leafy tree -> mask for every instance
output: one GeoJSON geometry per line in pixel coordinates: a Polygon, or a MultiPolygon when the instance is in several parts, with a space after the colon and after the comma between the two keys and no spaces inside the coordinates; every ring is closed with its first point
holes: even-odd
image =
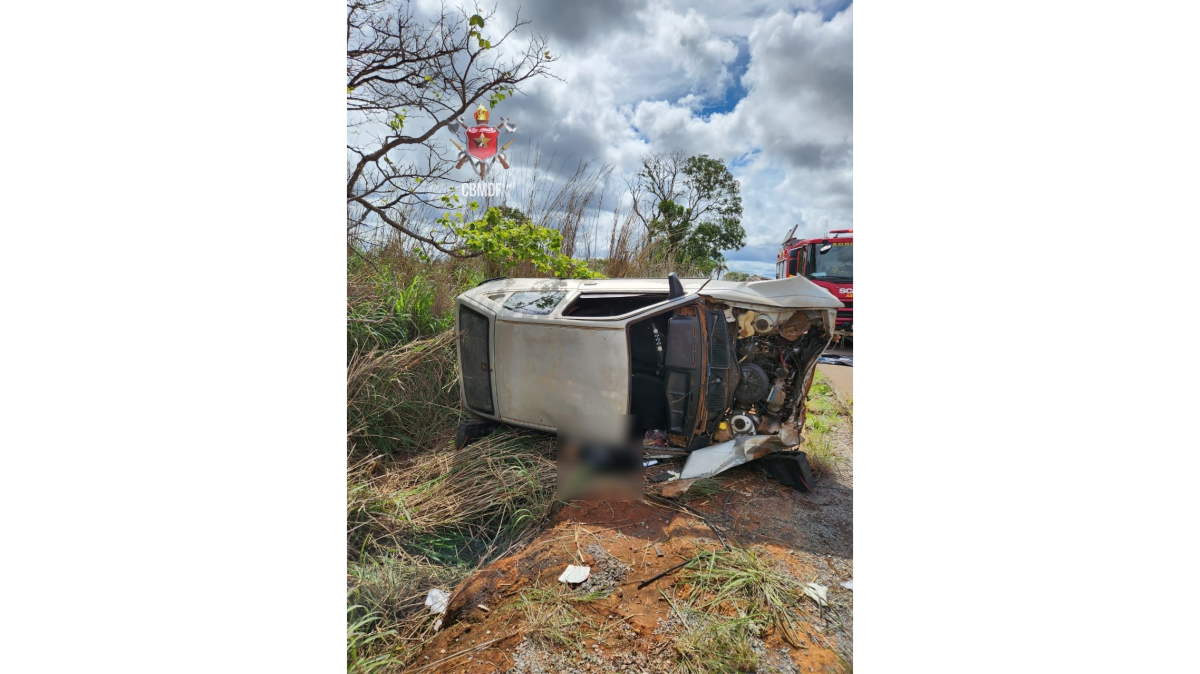
{"type": "Polygon", "coordinates": [[[742,212],[739,184],[721,160],[702,155],[685,158],[681,150],[665,153],[651,153],[641,157],[642,167],[629,185],[633,198],[633,212],[646,227],[651,244],[658,253],[678,266],[694,266],[707,274],[724,266],[723,250],[737,250],[745,245],[745,232],[740,223],[742,212]]]}
{"type": "MultiPolygon", "coordinates": [[[[462,239],[464,248],[470,253],[482,255],[489,261],[502,267],[507,267],[523,262],[531,262],[538,271],[562,278],[598,278],[602,276],[589,269],[586,262],[561,254],[562,235],[558,230],[534,225],[518,209],[507,207],[500,208],[490,207],[482,218],[462,224],[453,224],[452,218],[446,217],[446,224],[462,239]]],[[[472,208],[478,207],[472,202],[472,208]]]]}
{"type": "Polygon", "coordinates": [[[737,271],[729,271],[723,276],[724,280],[741,282],[749,280],[750,275],[748,273],[737,271]]]}

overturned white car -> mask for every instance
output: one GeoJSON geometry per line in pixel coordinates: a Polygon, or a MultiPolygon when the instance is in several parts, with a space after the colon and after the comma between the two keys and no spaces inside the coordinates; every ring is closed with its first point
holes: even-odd
{"type": "Polygon", "coordinates": [[[679,279],[673,273],[666,279],[563,280],[559,279],[492,279],[459,296],[455,310],[463,406],[480,419],[460,425],[458,444],[463,446],[498,422],[553,432],[588,415],[630,415],[637,434],[657,433],[669,448],[691,451],[719,443],[737,442],[738,447],[788,448],[799,445],[806,412],[805,402],[818,358],[831,339],[840,302],[827,291],[801,277],[750,282],[679,279]]]}

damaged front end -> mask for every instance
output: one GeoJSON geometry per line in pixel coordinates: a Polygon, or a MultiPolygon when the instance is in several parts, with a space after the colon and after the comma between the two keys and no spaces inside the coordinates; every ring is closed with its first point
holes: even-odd
{"type": "MultiPolygon", "coordinates": [[[[696,481],[773,453],[794,449],[803,442],[802,432],[807,414],[806,402],[818,358],[832,339],[835,310],[823,307],[792,308],[715,292],[701,292],[697,303],[677,309],[666,319],[666,346],[663,358],[663,383],[668,407],[664,433],[656,433],[655,394],[634,394],[631,410],[647,430],[647,457],[678,449],[689,450],[687,462],[675,480],[664,487],[664,495],[680,494],[696,481]]],[[[812,480],[806,464],[792,470],[794,486],[806,489],[812,480]]],[[[640,367],[636,359],[640,350],[634,344],[634,384],[637,388],[640,367]]],[[[655,373],[643,372],[644,386],[653,386],[658,379],[655,373]]],[[[637,339],[637,324],[631,326],[631,341],[637,339]]],[[[787,470],[785,462],[775,470],[787,470]]]]}
{"type": "Polygon", "coordinates": [[[807,399],[818,358],[833,337],[839,301],[822,288],[801,277],[752,282],[677,279],[673,273],[666,279],[610,279],[581,281],[558,279],[502,279],[488,281],[458,298],[460,381],[464,407],[477,417],[460,428],[459,447],[501,423],[554,432],[593,416],[628,415],[632,437],[641,438],[647,456],[689,456],[677,480],[696,480],[766,455],[797,448],[803,441],[807,399]]]}

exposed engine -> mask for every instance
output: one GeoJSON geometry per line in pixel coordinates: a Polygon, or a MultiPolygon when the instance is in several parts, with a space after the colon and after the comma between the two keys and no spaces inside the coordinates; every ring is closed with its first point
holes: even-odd
{"type": "Polygon", "coordinates": [[[808,388],[815,359],[828,342],[829,334],[818,312],[792,311],[769,313],[726,307],[724,315],[733,318],[727,328],[737,331],[736,348],[736,371],[737,383],[733,390],[729,407],[720,419],[712,420],[712,441],[721,442],[737,435],[754,434],[777,434],[788,444],[800,441],[799,430],[803,425],[803,397],[808,388]]]}

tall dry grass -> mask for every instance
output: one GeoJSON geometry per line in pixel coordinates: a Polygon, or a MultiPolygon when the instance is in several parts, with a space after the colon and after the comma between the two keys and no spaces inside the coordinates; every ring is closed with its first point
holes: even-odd
{"type": "Polygon", "coordinates": [[[474,570],[498,558],[537,535],[557,506],[554,497],[556,473],[552,455],[555,439],[546,435],[505,431],[479,441],[462,450],[447,449],[402,455],[365,455],[352,462],[347,473],[348,579],[351,621],[371,631],[353,635],[359,645],[354,655],[366,663],[385,658],[397,668],[409,663],[424,642],[434,634],[434,619],[423,603],[430,588],[451,591],[474,570]]]}
{"type": "Polygon", "coordinates": [[[347,367],[347,441],[352,453],[414,451],[441,447],[454,435],[456,423],[462,416],[459,400],[456,350],[453,330],[446,330],[434,336],[418,340],[387,350],[374,350],[353,353],[347,367]]]}

